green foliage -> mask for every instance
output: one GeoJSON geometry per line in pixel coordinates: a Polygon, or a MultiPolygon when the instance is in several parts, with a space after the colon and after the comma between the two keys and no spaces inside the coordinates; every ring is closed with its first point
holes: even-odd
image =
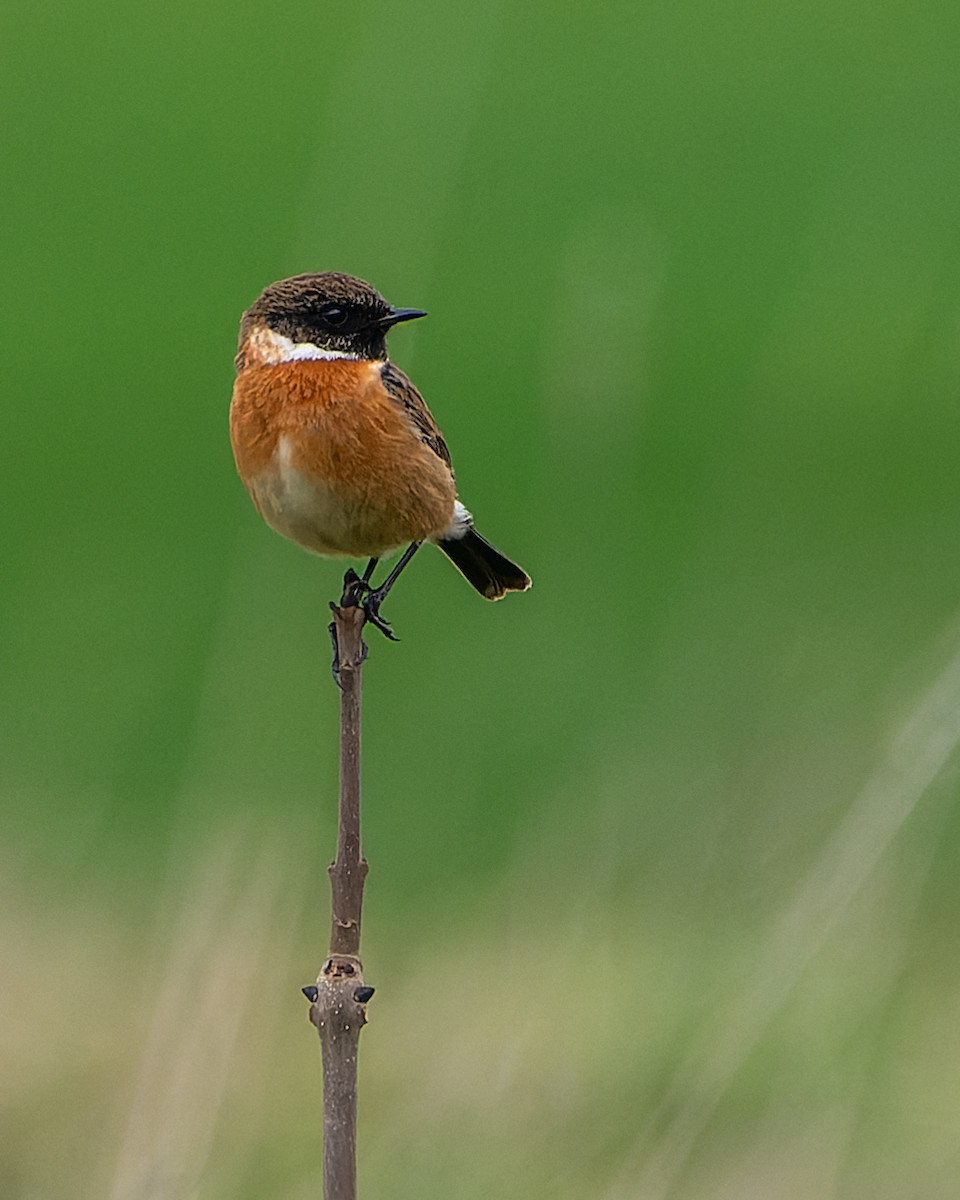
{"type": "Polygon", "coordinates": [[[531,593],[485,606],[436,552],[421,554],[388,603],[401,644],[374,642],[366,675],[367,974],[378,987],[362,1062],[362,1180],[369,1195],[431,1197],[950,1197],[955,1189],[958,830],[952,757],[960,514],[960,384],[956,16],[901,3],[504,5],[325,5],[295,10],[212,3],[122,7],[93,1],[11,8],[0,41],[4,416],[0,453],[0,722],[5,964],[5,1197],[306,1197],[318,1194],[319,1071],[298,987],[313,977],[325,949],[326,865],[334,844],[336,696],[327,674],[326,605],[343,567],[307,556],[262,526],[233,472],[225,426],[238,314],[267,282],[301,270],[346,269],[432,315],[390,339],[442,424],[477,524],[534,575],[531,593]],[[422,987],[439,997],[443,1021],[418,1006],[422,987]]]}

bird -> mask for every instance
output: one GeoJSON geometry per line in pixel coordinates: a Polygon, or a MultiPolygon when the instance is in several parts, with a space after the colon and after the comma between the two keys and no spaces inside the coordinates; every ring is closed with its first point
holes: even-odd
{"type": "Polygon", "coordinates": [[[397,579],[424,541],[436,544],[480,594],[491,601],[531,587],[530,575],[477,532],[471,513],[459,499],[448,445],[418,389],[388,355],[385,337],[395,325],[428,315],[421,309],[395,307],[369,282],[341,272],[303,273],[268,285],[242,315],[230,416],[231,443],[238,472],[264,522],[286,538],[319,555],[369,560],[361,577],[351,569],[344,578],[371,623],[390,639],[396,636],[379,609],[397,579]],[[406,546],[401,558],[377,588],[371,582],[378,561],[406,546]]]}

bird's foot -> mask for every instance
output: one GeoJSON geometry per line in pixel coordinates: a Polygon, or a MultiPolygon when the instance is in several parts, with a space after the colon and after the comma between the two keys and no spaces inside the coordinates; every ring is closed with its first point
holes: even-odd
{"type": "Polygon", "coordinates": [[[350,567],[344,575],[342,595],[340,601],[340,607],[357,607],[361,604],[363,595],[371,590],[370,584],[359,576],[354,569],[350,567]]]}
{"type": "Polygon", "coordinates": [[[379,609],[381,604],[386,597],[387,591],[382,588],[370,590],[361,602],[367,621],[379,630],[388,640],[399,641],[390,625],[381,615],[379,609]]]}

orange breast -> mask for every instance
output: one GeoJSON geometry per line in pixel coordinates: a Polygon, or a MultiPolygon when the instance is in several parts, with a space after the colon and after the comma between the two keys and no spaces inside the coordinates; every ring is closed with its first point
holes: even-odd
{"type": "Polygon", "coordinates": [[[384,391],[377,363],[339,359],[299,361],[269,366],[251,366],[241,371],[236,381],[230,415],[231,437],[238,470],[264,519],[284,535],[316,552],[360,557],[378,555],[411,541],[425,539],[447,528],[453,517],[455,487],[448,465],[422,443],[403,412],[384,391]]]}

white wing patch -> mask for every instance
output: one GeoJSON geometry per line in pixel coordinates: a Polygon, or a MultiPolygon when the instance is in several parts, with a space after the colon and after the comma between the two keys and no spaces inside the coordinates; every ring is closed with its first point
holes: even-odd
{"type": "Polygon", "coordinates": [[[454,516],[450,525],[438,537],[444,539],[459,539],[465,536],[473,527],[473,520],[472,515],[458,499],[455,503],[454,516]]]}

